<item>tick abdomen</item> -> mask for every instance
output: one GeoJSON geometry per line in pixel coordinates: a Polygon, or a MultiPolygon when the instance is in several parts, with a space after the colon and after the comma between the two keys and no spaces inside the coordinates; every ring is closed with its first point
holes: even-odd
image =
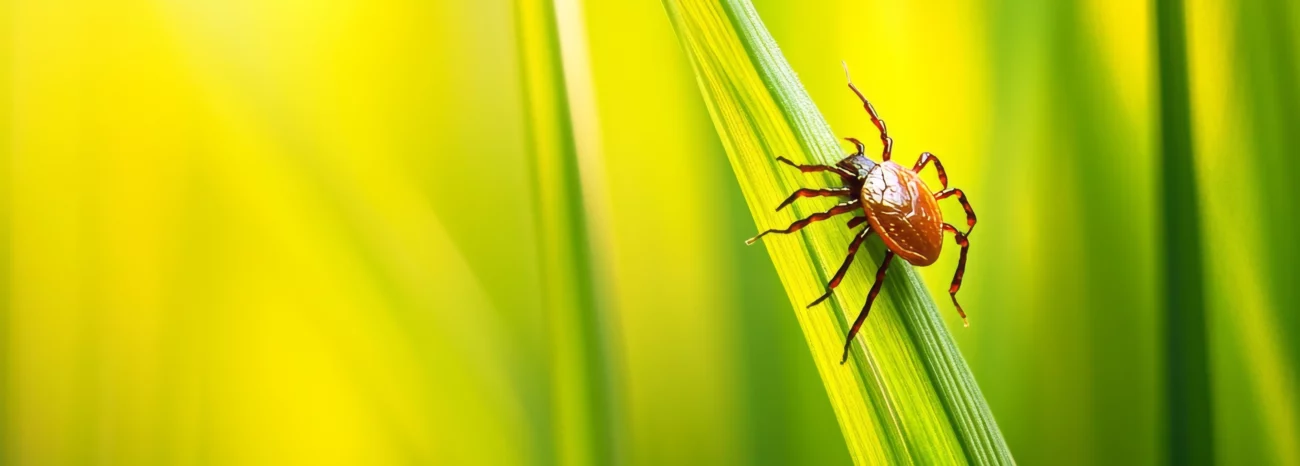
{"type": "Polygon", "coordinates": [[[891,161],[886,161],[878,164],[869,171],[864,181],[861,197],[870,226],[882,239],[888,247],[901,257],[914,265],[923,266],[929,265],[936,261],[941,251],[943,238],[942,215],[934,196],[922,179],[912,171],[891,161]]]}

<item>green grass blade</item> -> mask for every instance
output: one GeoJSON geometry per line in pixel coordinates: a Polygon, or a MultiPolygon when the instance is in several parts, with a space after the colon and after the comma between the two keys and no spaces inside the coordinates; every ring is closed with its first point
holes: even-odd
{"type": "MultiPolygon", "coordinates": [[[[949,464],[953,463],[1010,464],[1014,461],[980,392],[916,272],[900,260],[889,271],[884,290],[855,345],[849,364],[839,365],[843,336],[864,301],[872,274],[883,255],[883,245],[875,237],[866,244],[870,254],[861,256],[834,298],[808,310],[803,307],[821,292],[830,272],[840,265],[850,236],[840,221],[827,221],[796,234],[763,240],[793,305],[856,464],[949,464]]],[[[807,200],[779,214],[771,209],[799,185],[831,185],[837,180],[802,175],[774,161],[780,154],[805,163],[832,163],[846,153],[807,95],[749,2],[742,0],[707,1],[665,0],[666,8],[696,73],[704,98],[758,227],[783,226],[826,206],[807,200]]]]}
{"type": "Polygon", "coordinates": [[[1213,464],[1214,454],[1208,364],[1206,320],[1198,197],[1192,150],[1190,98],[1184,28],[1185,17],[1182,0],[1163,0],[1156,2],[1162,156],[1163,229],[1165,280],[1165,331],[1167,418],[1169,429],[1168,455],[1172,464],[1213,464]]]}
{"type": "Polygon", "coordinates": [[[1294,265],[1300,261],[1300,246],[1292,239],[1300,221],[1300,204],[1294,198],[1294,175],[1300,166],[1293,154],[1300,137],[1295,130],[1300,109],[1300,32],[1300,8],[1280,9],[1276,3],[1254,1],[1225,3],[1208,0],[1186,0],[1186,48],[1188,56],[1194,168],[1198,182],[1205,294],[1209,387],[1215,460],[1227,464],[1300,464],[1300,384],[1296,370],[1300,361],[1300,315],[1293,311],[1300,292],[1294,285],[1294,265]]]}
{"type": "Polygon", "coordinates": [[[586,465],[614,463],[617,442],[609,384],[609,367],[597,311],[597,291],[594,284],[588,227],[564,74],[554,2],[550,0],[518,0],[515,6],[527,112],[532,174],[545,309],[548,321],[551,407],[549,425],[534,426],[543,447],[555,449],[541,453],[545,464],[586,465]]]}

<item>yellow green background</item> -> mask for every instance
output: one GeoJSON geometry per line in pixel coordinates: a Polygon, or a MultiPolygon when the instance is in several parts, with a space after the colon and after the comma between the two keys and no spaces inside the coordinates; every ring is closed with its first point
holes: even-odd
{"type": "MultiPolygon", "coordinates": [[[[104,464],[846,464],[849,456],[800,331],[765,251],[741,243],[756,231],[662,4],[652,1],[53,1],[11,0],[0,4],[0,188],[0,463],[23,465],[104,464]]],[[[899,160],[934,151],[981,215],[962,296],[972,327],[963,329],[950,304],[936,298],[1015,456],[1023,464],[1153,464],[1167,459],[1163,333],[1162,288],[1158,93],[1153,5],[1126,1],[758,2],[754,5],[836,133],[870,138],[874,129],[844,85],[841,59],[889,123],[899,160]]],[[[1300,312],[1300,200],[1294,180],[1300,169],[1300,6],[1291,1],[1188,1],[1185,18],[1206,289],[1215,453],[1224,464],[1300,464],[1300,312]]],[[[957,257],[952,253],[922,272],[933,295],[942,298],[957,257]]]]}

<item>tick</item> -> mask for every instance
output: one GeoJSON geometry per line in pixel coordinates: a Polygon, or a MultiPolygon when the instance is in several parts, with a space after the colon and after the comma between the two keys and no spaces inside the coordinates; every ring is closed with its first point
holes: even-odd
{"type": "Polygon", "coordinates": [[[746,241],[749,245],[770,233],[786,234],[795,232],[810,224],[850,212],[859,213],[846,223],[850,229],[867,224],[848,245],[847,257],[828,283],[825,293],[809,304],[809,308],[829,298],[845,276],[859,248],[866,238],[873,233],[879,236],[888,249],[879,267],[865,304],[847,334],[841,364],[847,361],[851,343],[865,320],[886,276],[886,271],[896,255],[914,265],[925,266],[935,263],[941,252],[944,232],[953,233],[956,244],[961,247],[959,262],[950,286],[949,294],[964,323],[969,325],[964,312],[956,297],[963,278],[969,245],[968,238],[976,223],[976,215],[962,190],[948,187],[947,175],[940,160],[929,152],[923,152],[910,170],[890,160],[893,141],[889,136],[885,124],[871,104],[852,82],[845,64],[848,87],[857,95],[878,130],[883,147],[880,164],[864,156],[865,145],[855,138],[844,138],[856,146],[857,151],[833,165],[799,165],[783,157],[776,159],[805,172],[833,172],[841,177],[843,186],[836,188],[812,189],[805,188],[795,191],[776,208],[777,212],[803,197],[836,197],[848,199],[827,210],[797,221],[784,229],[770,229],[746,241]],[[943,220],[937,201],[955,196],[965,211],[968,228],[964,233],[943,220]],[[932,192],[917,174],[932,162],[942,187],[938,193],[932,192]]]}

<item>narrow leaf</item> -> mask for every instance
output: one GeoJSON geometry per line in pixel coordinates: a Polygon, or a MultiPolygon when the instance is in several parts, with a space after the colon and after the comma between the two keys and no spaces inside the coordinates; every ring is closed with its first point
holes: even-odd
{"type": "Polygon", "coordinates": [[[1206,316],[1200,234],[1202,228],[1192,150],[1191,117],[1183,2],[1179,0],[1156,1],[1162,156],[1161,162],[1164,231],[1166,392],[1169,433],[1168,453],[1171,463],[1192,465],[1213,464],[1214,457],[1210,382],[1208,367],[1206,316]]]}

